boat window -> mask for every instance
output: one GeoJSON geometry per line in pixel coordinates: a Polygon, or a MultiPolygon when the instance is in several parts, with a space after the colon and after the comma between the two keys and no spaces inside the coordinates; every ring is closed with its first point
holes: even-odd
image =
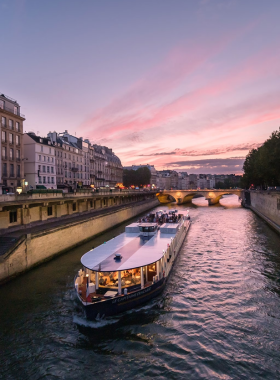
{"type": "MultiPolygon", "coordinates": [[[[129,270],[121,271],[121,286],[122,288],[126,288],[132,286],[141,284],[141,281],[140,268],[136,268],[129,270]]],[[[117,289],[118,287],[118,273],[117,271],[115,272],[100,272],[99,277],[99,287],[109,288],[113,288],[117,289]]]]}
{"type": "Polygon", "coordinates": [[[154,232],[155,230],[155,226],[151,226],[147,227],[140,227],[140,232],[154,232]]]}

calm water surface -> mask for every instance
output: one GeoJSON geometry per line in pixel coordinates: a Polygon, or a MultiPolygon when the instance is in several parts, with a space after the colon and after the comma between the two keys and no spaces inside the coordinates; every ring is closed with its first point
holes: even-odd
{"type": "Polygon", "coordinates": [[[155,379],[280,379],[280,238],[251,212],[238,206],[235,197],[228,197],[222,200],[224,206],[203,207],[203,201],[196,200],[200,207],[185,205],[181,208],[189,208],[193,223],[181,251],[163,295],[138,309],[106,320],[87,322],[83,317],[76,303],[72,286],[75,273],[80,267],[79,259],[85,251],[106,241],[124,230],[123,225],[62,256],[41,266],[0,288],[0,379],[155,379]]]}

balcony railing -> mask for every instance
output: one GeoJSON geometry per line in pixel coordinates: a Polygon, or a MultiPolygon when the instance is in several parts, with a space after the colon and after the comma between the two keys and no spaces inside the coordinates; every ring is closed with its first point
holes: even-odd
{"type": "MultiPolygon", "coordinates": [[[[1,104],[0,108],[5,110],[11,113],[16,116],[21,116],[19,117],[25,118],[25,115],[18,112],[17,114],[14,113],[14,109],[9,107],[5,104],[2,106],[1,104]]],[[[8,98],[7,96],[4,97],[8,98]]]]}
{"type": "Polygon", "coordinates": [[[7,155],[2,155],[2,160],[7,160],[7,155]]]}
{"type": "Polygon", "coordinates": [[[90,178],[95,178],[96,176],[94,174],[90,174],[90,178]]]}
{"type": "Polygon", "coordinates": [[[72,171],[74,172],[78,172],[79,169],[75,167],[72,167],[72,171]]]}

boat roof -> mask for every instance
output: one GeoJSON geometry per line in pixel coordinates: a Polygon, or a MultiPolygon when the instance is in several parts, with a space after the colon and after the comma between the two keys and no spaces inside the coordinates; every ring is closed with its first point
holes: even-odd
{"type": "MultiPolygon", "coordinates": [[[[176,234],[176,228],[178,228],[178,223],[165,223],[165,227],[169,226],[175,228],[168,233],[165,233],[158,231],[155,235],[144,237],[141,232],[125,232],[96,248],[91,250],[83,255],[81,259],[81,262],[83,266],[91,270],[101,272],[111,272],[136,268],[149,265],[159,260],[163,257],[163,252],[167,249],[167,245],[171,243],[171,238],[174,238],[176,234]],[[122,258],[120,260],[115,258],[116,253],[121,254],[122,258]]],[[[144,223],[140,225],[153,225],[153,223],[144,223]]],[[[136,224],[134,223],[129,226],[133,226],[136,224]]]]}
{"type": "MultiPolygon", "coordinates": [[[[138,226],[141,227],[156,227],[157,225],[157,223],[145,222],[141,223],[139,223],[138,226]]],[[[131,225],[135,225],[135,223],[134,223],[131,225]]]]}

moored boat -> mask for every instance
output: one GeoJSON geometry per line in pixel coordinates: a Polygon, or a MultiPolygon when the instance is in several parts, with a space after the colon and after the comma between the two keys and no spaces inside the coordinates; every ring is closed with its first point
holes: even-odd
{"type": "Polygon", "coordinates": [[[115,315],[135,307],[157,296],[163,290],[171,270],[190,225],[189,215],[177,214],[172,216],[162,213],[158,219],[157,214],[150,214],[143,222],[133,223],[125,227],[125,232],[83,255],[81,261],[83,267],[75,278],[75,287],[78,298],[84,309],[87,318],[92,320],[98,317],[115,315]]]}

